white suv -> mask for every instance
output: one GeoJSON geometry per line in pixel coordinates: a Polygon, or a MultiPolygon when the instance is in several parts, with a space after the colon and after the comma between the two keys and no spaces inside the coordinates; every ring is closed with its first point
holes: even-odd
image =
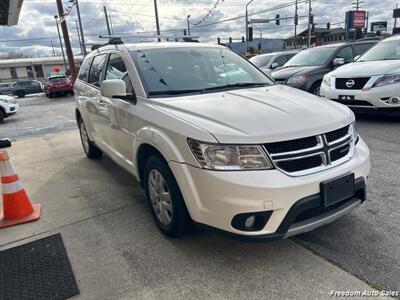
{"type": "Polygon", "coordinates": [[[364,54],[355,62],[341,67],[330,73],[325,76],[320,91],[321,96],[347,105],[357,112],[391,115],[400,115],[400,36],[398,35],[382,41],[364,54]]]}
{"type": "Polygon", "coordinates": [[[161,231],[171,237],[181,237],[192,224],[242,238],[277,239],[308,231],[333,221],[359,205],[366,199],[366,181],[370,170],[369,151],[363,140],[357,135],[354,115],[347,107],[286,86],[277,85],[245,59],[224,47],[195,43],[160,43],[125,45],[120,41],[114,40],[108,45],[97,48],[86,57],[75,85],[76,115],[84,150],[89,158],[100,158],[103,152],[136,176],[143,186],[155,221],[161,231]]]}
{"type": "Polygon", "coordinates": [[[4,119],[17,113],[19,109],[19,105],[17,101],[13,97],[2,95],[0,95],[0,123],[2,123],[4,119]]]}

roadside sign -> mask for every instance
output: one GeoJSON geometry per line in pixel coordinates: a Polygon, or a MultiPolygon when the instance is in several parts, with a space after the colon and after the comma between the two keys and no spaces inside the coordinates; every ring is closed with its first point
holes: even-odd
{"type": "Polygon", "coordinates": [[[375,32],[379,31],[383,32],[381,31],[387,31],[388,23],[387,21],[381,21],[379,22],[372,22],[371,25],[371,31],[375,32]]]}

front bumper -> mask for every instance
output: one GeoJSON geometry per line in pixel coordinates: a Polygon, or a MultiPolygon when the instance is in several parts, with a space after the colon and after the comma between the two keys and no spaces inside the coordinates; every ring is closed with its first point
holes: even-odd
{"type": "Polygon", "coordinates": [[[362,113],[371,113],[391,115],[400,115],[400,103],[396,104],[389,104],[384,101],[393,96],[400,97],[400,84],[396,84],[379,87],[375,87],[367,91],[359,90],[341,90],[329,87],[324,82],[321,86],[320,95],[326,98],[346,105],[354,110],[354,111],[362,113]],[[339,96],[353,96],[355,100],[343,101],[339,101],[339,96]]]}
{"type": "Polygon", "coordinates": [[[17,103],[13,104],[9,104],[6,106],[5,107],[5,112],[6,116],[10,116],[18,112],[19,108],[19,104],[17,103]]]}
{"type": "Polygon", "coordinates": [[[198,224],[243,239],[278,239],[308,231],[331,222],[360,204],[365,198],[365,183],[370,170],[369,150],[361,138],[356,147],[355,155],[352,160],[334,168],[315,174],[299,177],[291,177],[277,170],[257,171],[219,172],[201,169],[188,165],[174,162],[170,162],[170,166],[177,180],[192,219],[198,224]],[[349,173],[354,173],[356,180],[356,196],[343,202],[337,207],[325,212],[317,218],[309,218],[301,222],[294,223],[299,214],[306,210],[316,208],[321,204],[320,183],[349,173]],[[236,215],[246,213],[265,212],[273,211],[263,229],[256,231],[244,231],[236,229],[232,226],[232,220],[236,215]]]}

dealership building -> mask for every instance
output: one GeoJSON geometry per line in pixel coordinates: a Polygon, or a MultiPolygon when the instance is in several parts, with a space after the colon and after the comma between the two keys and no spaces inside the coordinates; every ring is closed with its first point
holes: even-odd
{"type": "MultiPolygon", "coordinates": [[[[22,80],[35,80],[44,81],[50,75],[55,72],[60,73],[65,73],[65,70],[63,57],[42,57],[38,58],[28,58],[12,59],[0,60],[0,83],[10,82],[14,82],[22,80]]],[[[75,56],[74,59],[78,70],[82,62],[83,58],[82,56],[75,56]]]]}

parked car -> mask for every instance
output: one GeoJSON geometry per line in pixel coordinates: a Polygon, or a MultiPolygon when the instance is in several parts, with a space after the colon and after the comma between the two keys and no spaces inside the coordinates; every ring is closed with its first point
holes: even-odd
{"type": "Polygon", "coordinates": [[[266,74],[270,76],[273,69],[274,71],[281,69],[284,65],[286,63],[294,56],[301,51],[300,48],[299,50],[295,50],[280,52],[275,52],[266,54],[262,54],[251,58],[250,61],[259,68],[266,74]]]}
{"type": "Polygon", "coordinates": [[[110,45],[99,47],[86,56],[74,87],[76,100],[76,116],[84,151],[89,159],[99,159],[105,153],[135,176],[144,188],[152,215],[159,229],[170,237],[181,237],[193,224],[243,239],[278,239],[309,231],[333,221],[361,204],[366,198],[366,180],[370,170],[368,147],[357,134],[354,113],[343,105],[285,86],[276,84],[257,68],[241,56],[222,46],[190,43],[157,43],[126,45],[117,40],[112,40],[110,45]]]}
{"type": "Polygon", "coordinates": [[[4,95],[11,94],[11,89],[13,84],[11,83],[0,83],[0,95],[4,95]]]}
{"type": "Polygon", "coordinates": [[[49,77],[46,84],[44,84],[44,91],[47,97],[52,98],[57,95],[73,95],[73,85],[71,80],[65,75],[55,75],[57,76],[53,76],[49,77]]]}
{"type": "Polygon", "coordinates": [[[13,97],[4,95],[0,95],[0,122],[1,124],[4,120],[4,119],[9,117],[13,115],[18,112],[19,108],[19,105],[17,101],[13,97]]]}
{"type": "Polygon", "coordinates": [[[400,36],[396,35],[381,42],[364,54],[355,62],[342,67],[326,75],[324,78],[321,89],[321,96],[346,104],[354,110],[360,113],[372,113],[396,115],[400,115],[400,36]]]}
{"type": "Polygon", "coordinates": [[[30,94],[40,93],[43,92],[43,87],[41,82],[34,80],[29,80],[25,81],[19,81],[13,84],[12,89],[12,95],[16,95],[20,98],[22,98],[30,94]]]}
{"type": "Polygon", "coordinates": [[[321,84],[324,76],[325,75],[338,67],[354,61],[354,58],[364,53],[378,42],[377,40],[366,40],[364,41],[353,42],[338,44],[334,44],[307,49],[297,54],[285,64],[281,70],[272,73],[272,76],[277,83],[285,84],[314,94],[319,96],[321,84]]]}

